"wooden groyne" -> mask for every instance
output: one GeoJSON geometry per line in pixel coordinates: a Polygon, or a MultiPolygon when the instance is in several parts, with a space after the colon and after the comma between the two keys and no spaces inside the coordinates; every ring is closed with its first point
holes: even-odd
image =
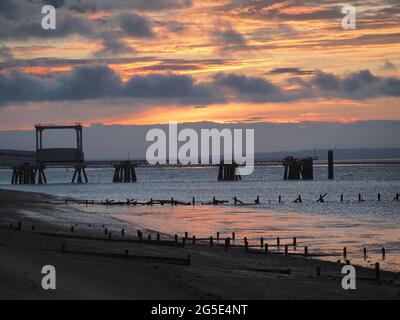
{"type": "MultiPolygon", "coordinates": [[[[191,201],[177,200],[172,197],[169,199],[158,199],[150,198],[149,200],[141,201],[135,199],[129,198],[125,200],[116,200],[112,199],[98,200],[87,200],[67,199],[63,202],[57,202],[60,203],[74,203],[82,205],[94,205],[117,206],[158,205],[164,206],[162,205],[178,206],[182,205],[187,206],[199,204],[202,205],[223,205],[246,206],[252,206],[277,204],[292,203],[296,203],[300,204],[305,203],[318,203],[322,204],[335,202],[342,203],[348,203],[353,202],[360,203],[368,201],[372,201],[380,203],[384,203],[383,194],[379,192],[368,200],[364,198],[364,195],[360,193],[356,196],[346,198],[344,194],[337,195],[334,200],[327,200],[328,193],[321,194],[313,200],[300,195],[291,198],[280,195],[273,199],[264,199],[260,196],[257,196],[253,201],[247,202],[243,201],[237,196],[233,196],[230,200],[226,199],[218,199],[214,197],[209,201],[196,201],[196,197],[192,197],[191,201]]],[[[394,195],[385,197],[387,202],[400,201],[400,193],[395,193],[394,195]]]]}
{"type": "MultiPolygon", "coordinates": [[[[0,224],[0,227],[20,232],[27,232],[43,236],[74,240],[104,241],[109,243],[153,245],[167,245],[177,249],[182,249],[188,246],[206,246],[218,248],[223,248],[226,252],[232,250],[243,250],[244,254],[271,255],[300,256],[309,258],[338,257],[337,264],[351,264],[350,255],[355,258],[360,257],[371,259],[367,252],[377,252],[376,248],[363,247],[363,249],[350,252],[345,246],[342,253],[325,253],[321,250],[310,251],[310,246],[300,245],[297,237],[283,237],[237,238],[237,233],[233,232],[225,237],[219,232],[209,237],[200,237],[184,232],[181,236],[177,234],[173,236],[157,234],[154,238],[149,234],[145,237],[141,230],[136,230],[136,233],[131,230],[109,228],[105,225],[90,225],[89,229],[81,227],[82,224],[74,224],[70,227],[65,225],[62,232],[50,232],[42,229],[42,226],[26,224],[21,221],[17,221],[8,225],[0,224]],[[90,229],[96,226],[95,230],[90,229]]],[[[134,255],[129,253],[129,249],[126,248],[119,252],[81,251],[70,249],[64,242],[60,249],[39,249],[60,253],[93,256],[132,260],[146,260],[156,262],[192,266],[191,254],[187,254],[185,258],[179,257],[148,255],[134,255]]],[[[380,262],[376,261],[374,265],[374,278],[368,279],[381,282],[380,262]]],[[[287,269],[257,269],[257,271],[274,273],[291,274],[287,269]]],[[[381,262],[386,259],[387,249],[383,247],[378,250],[381,254],[381,262]]],[[[317,264],[316,269],[317,276],[321,276],[322,269],[317,264]]]]}

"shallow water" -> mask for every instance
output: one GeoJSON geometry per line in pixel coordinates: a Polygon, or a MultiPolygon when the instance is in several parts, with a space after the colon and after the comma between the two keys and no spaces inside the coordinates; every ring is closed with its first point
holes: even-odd
{"type": "Polygon", "coordinates": [[[278,236],[290,240],[282,240],[283,244],[291,242],[292,237],[297,236],[299,246],[309,245],[311,252],[321,251],[339,255],[327,259],[338,260],[343,247],[348,247],[348,258],[354,263],[365,265],[380,261],[384,269],[400,270],[400,201],[393,201],[394,195],[400,191],[400,165],[336,165],[334,181],[327,180],[327,166],[315,166],[315,181],[282,181],[283,170],[281,166],[271,167],[267,166],[257,167],[252,175],[235,182],[217,182],[217,168],[137,168],[138,183],[125,184],[112,184],[113,169],[89,169],[88,174],[90,183],[86,185],[73,185],[69,184],[73,171],[64,169],[48,169],[46,173],[49,181],[49,185],[21,186],[12,186],[8,184],[11,178],[11,172],[0,169],[0,187],[5,188],[46,193],[83,199],[109,199],[122,200],[132,198],[143,201],[152,199],[175,199],[190,202],[194,196],[199,206],[136,206],[88,207],[87,210],[112,216],[134,225],[171,234],[182,234],[186,231],[199,237],[207,237],[221,231],[221,237],[230,235],[234,231],[238,240],[245,236],[252,240],[252,244],[258,244],[260,236],[266,238],[266,242],[275,243],[278,236]],[[212,200],[214,196],[220,200],[228,200],[231,204],[233,195],[246,202],[254,202],[255,196],[260,196],[261,205],[255,206],[205,206],[198,203],[212,200]],[[361,252],[365,245],[368,249],[369,258],[364,262],[361,252]],[[385,261],[381,261],[380,250],[382,246],[386,247],[387,253],[385,261]],[[327,193],[325,203],[317,203],[318,195],[327,193]],[[302,195],[303,203],[292,203],[298,195],[302,195]],[[357,197],[360,192],[365,201],[359,202],[357,197]],[[377,201],[377,192],[381,193],[381,202],[377,201]],[[283,203],[278,203],[278,195],[282,195],[283,203]],[[344,195],[344,203],[340,202],[340,194],[344,195]]]}

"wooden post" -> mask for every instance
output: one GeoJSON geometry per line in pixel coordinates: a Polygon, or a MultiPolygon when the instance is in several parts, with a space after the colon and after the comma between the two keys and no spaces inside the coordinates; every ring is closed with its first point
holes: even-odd
{"type": "Polygon", "coordinates": [[[379,262],[376,262],[375,265],[375,277],[377,282],[380,282],[380,266],[379,262]]]}
{"type": "Polygon", "coordinates": [[[160,241],[160,233],[157,233],[157,241],[160,241]]]}
{"type": "Polygon", "coordinates": [[[148,241],[151,241],[151,234],[149,234],[148,237],[148,241]]]}
{"type": "Polygon", "coordinates": [[[192,200],[192,204],[194,207],[195,203],[195,197],[193,197],[192,200]]]}
{"type": "Polygon", "coordinates": [[[196,242],[196,238],[194,234],[192,237],[192,243],[195,244],[196,242]]]}
{"type": "Polygon", "coordinates": [[[245,252],[248,252],[248,242],[246,239],[245,244],[245,252]]]}
{"type": "Polygon", "coordinates": [[[178,242],[178,236],[176,233],[174,237],[175,242],[178,242]]]}
{"type": "Polygon", "coordinates": [[[293,237],[293,246],[297,246],[297,238],[295,237],[293,237]]]}
{"type": "Polygon", "coordinates": [[[285,245],[285,253],[287,256],[288,252],[288,245],[285,245]]]}
{"type": "Polygon", "coordinates": [[[367,250],[365,246],[363,249],[363,251],[364,261],[367,257],[367,250]]]}
{"type": "Polygon", "coordinates": [[[105,235],[107,235],[108,231],[108,229],[106,227],[104,230],[105,235]]]}
{"type": "Polygon", "coordinates": [[[316,269],[316,275],[319,277],[321,274],[321,270],[320,266],[317,266],[316,269]]]}
{"type": "Polygon", "coordinates": [[[268,248],[269,250],[268,246],[268,243],[265,243],[265,253],[268,254],[268,248]]]}
{"type": "Polygon", "coordinates": [[[386,251],[384,247],[382,249],[382,260],[385,260],[386,251]]]}
{"type": "Polygon", "coordinates": [[[333,152],[334,151],[330,150],[328,152],[328,178],[329,180],[333,180],[334,178],[334,165],[333,156],[333,152]]]}
{"type": "Polygon", "coordinates": [[[281,238],[277,237],[277,246],[280,246],[280,239],[281,238]]]}
{"type": "Polygon", "coordinates": [[[343,203],[344,199],[343,195],[342,193],[340,199],[341,203],[343,203]]]}
{"type": "Polygon", "coordinates": [[[346,258],[347,256],[347,249],[345,246],[343,249],[343,257],[346,258]]]}
{"type": "Polygon", "coordinates": [[[281,203],[282,203],[282,198],[280,194],[279,197],[279,198],[278,202],[281,203]]]}
{"type": "Polygon", "coordinates": [[[121,236],[124,237],[124,229],[122,229],[121,232],[121,236]]]}
{"type": "Polygon", "coordinates": [[[185,240],[188,240],[188,232],[185,232],[185,240]]]}
{"type": "Polygon", "coordinates": [[[71,226],[71,232],[74,233],[74,226],[71,226]]]}
{"type": "Polygon", "coordinates": [[[213,246],[213,238],[214,237],[210,236],[210,246],[213,246]]]}
{"type": "Polygon", "coordinates": [[[220,233],[221,232],[217,232],[217,241],[219,241],[220,233]]]}
{"type": "Polygon", "coordinates": [[[260,239],[260,244],[261,248],[264,248],[264,240],[262,236],[260,239]]]}
{"type": "Polygon", "coordinates": [[[235,232],[232,232],[232,240],[235,240],[235,232]]]}
{"type": "Polygon", "coordinates": [[[308,256],[308,248],[306,245],[304,248],[304,256],[308,256]]]}
{"type": "Polygon", "coordinates": [[[381,195],[382,194],[378,193],[378,201],[381,201],[381,195]]]}

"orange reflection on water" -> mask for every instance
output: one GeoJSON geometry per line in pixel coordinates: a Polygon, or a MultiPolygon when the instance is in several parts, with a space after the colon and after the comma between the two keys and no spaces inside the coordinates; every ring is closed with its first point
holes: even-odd
{"type": "MultiPolygon", "coordinates": [[[[400,226],[397,222],[390,225],[378,220],[363,220],[344,217],[326,216],[319,214],[276,211],[266,209],[247,207],[215,206],[197,206],[138,206],[134,208],[118,209],[115,215],[118,219],[130,222],[148,230],[156,230],[169,234],[178,234],[182,236],[186,232],[199,238],[206,238],[219,232],[221,238],[230,237],[235,231],[236,243],[241,244],[244,237],[248,238],[251,245],[256,245],[260,243],[260,237],[264,238],[266,243],[275,245],[277,236],[281,238],[281,245],[292,244],[293,237],[297,237],[297,251],[302,252],[304,245],[309,246],[309,253],[324,253],[332,255],[321,259],[336,261],[340,259],[344,261],[342,254],[343,247],[347,247],[348,259],[354,264],[365,266],[369,266],[379,261],[383,269],[400,271],[400,226]],[[386,248],[386,258],[382,261],[381,250],[382,246],[386,248]],[[367,248],[367,260],[363,256],[363,247],[367,248]]],[[[276,246],[271,248],[276,251],[276,246]]]]}

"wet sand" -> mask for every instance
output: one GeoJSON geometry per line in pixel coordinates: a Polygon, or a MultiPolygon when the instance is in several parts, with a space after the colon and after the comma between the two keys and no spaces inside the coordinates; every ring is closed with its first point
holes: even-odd
{"type": "MultiPolygon", "coordinates": [[[[343,290],[341,286],[341,269],[343,264],[335,263],[297,256],[245,253],[243,248],[231,248],[226,252],[223,246],[194,244],[187,240],[185,248],[145,242],[126,242],[108,241],[103,232],[102,221],[93,216],[92,223],[74,225],[74,233],[70,232],[71,225],[56,225],[54,217],[61,214],[69,217],[70,222],[74,218],[86,214],[82,208],[67,204],[63,199],[41,194],[0,190],[0,299],[7,299],[400,299],[400,274],[390,272],[381,272],[381,282],[377,283],[374,279],[375,274],[373,269],[357,267],[357,290],[343,290]],[[57,272],[57,290],[46,291],[41,288],[41,270],[43,265],[53,265],[57,272]],[[165,260],[153,259],[157,257],[186,259],[189,254],[191,258],[191,265],[176,264],[165,260]],[[129,250],[129,255],[138,257],[123,258],[124,250],[129,250]],[[40,213],[40,220],[26,212],[40,213]],[[22,221],[22,231],[16,228],[18,221],[22,221]],[[321,267],[321,276],[316,275],[317,266],[321,267]],[[59,234],[58,238],[48,234],[59,234]],[[288,268],[291,274],[285,274],[288,268]],[[36,225],[33,232],[31,225],[36,225]],[[65,245],[66,251],[60,250],[65,245]]],[[[134,230],[127,230],[124,240],[130,237],[134,230]]],[[[117,230],[113,230],[113,240],[117,239],[117,230]]]]}

